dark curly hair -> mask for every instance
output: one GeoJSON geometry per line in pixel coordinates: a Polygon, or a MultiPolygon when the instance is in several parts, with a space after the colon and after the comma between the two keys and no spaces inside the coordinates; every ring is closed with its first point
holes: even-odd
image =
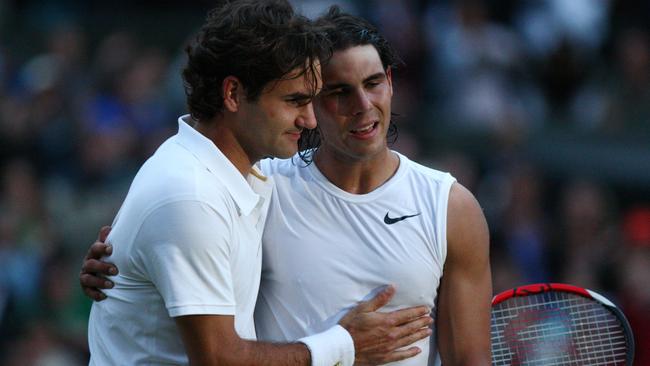
{"type": "Polygon", "coordinates": [[[289,2],[285,0],[225,0],[221,5],[210,11],[204,24],[193,41],[186,49],[188,57],[187,65],[182,73],[189,111],[193,119],[201,121],[208,121],[223,111],[222,81],[228,76],[235,76],[240,80],[246,92],[246,98],[251,101],[257,100],[268,83],[290,77],[298,77],[305,74],[315,96],[317,89],[318,70],[313,63],[327,56],[328,43],[324,33],[318,31],[308,19],[295,13],[289,2]],[[291,72],[300,69],[299,73],[291,72]]]}
{"type": "MultiPolygon", "coordinates": [[[[325,32],[331,48],[332,53],[357,46],[371,45],[377,50],[385,71],[388,67],[395,68],[404,63],[389,43],[378,31],[376,27],[364,19],[344,12],[337,5],[330,7],[326,13],[315,20],[314,25],[325,32]]],[[[299,141],[299,156],[307,165],[313,161],[313,155],[321,144],[321,137],[318,128],[310,130],[304,130],[299,141]]],[[[388,142],[392,144],[397,138],[398,132],[395,124],[391,119],[387,135],[388,142]]],[[[390,116],[398,116],[393,112],[390,116]]]]}

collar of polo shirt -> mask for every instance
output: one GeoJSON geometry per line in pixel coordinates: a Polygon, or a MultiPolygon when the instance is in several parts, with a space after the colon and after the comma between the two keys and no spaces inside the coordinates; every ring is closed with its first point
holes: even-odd
{"type": "MultiPolygon", "coordinates": [[[[235,167],[217,147],[212,141],[197,131],[187,123],[191,116],[185,115],[178,119],[179,126],[178,143],[189,151],[213,174],[223,183],[236,204],[241,215],[249,215],[257,205],[261,198],[257,193],[255,193],[246,180],[235,167]]],[[[254,175],[260,179],[265,178],[256,171],[254,175]]]]}

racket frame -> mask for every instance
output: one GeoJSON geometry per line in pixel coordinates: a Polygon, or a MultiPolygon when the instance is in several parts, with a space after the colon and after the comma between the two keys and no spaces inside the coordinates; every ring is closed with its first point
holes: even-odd
{"type": "Polygon", "coordinates": [[[568,284],[560,283],[537,283],[518,287],[501,292],[493,297],[492,302],[493,307],[511,298],[518,297],[522,297],[539,294],[547,292],[566,292],[578,295],[595,301],[601,304],[616,316],[623,326],[628,348],[626,364],[633,365],[635,347],[633,333],[629,323],[620,308],[619,308],[607,298],[594,291],[568,284]]]}

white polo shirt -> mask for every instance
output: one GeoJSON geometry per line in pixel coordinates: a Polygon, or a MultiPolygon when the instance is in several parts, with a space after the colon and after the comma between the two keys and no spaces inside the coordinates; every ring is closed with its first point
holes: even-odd
{"type": "Polygon", "coordinates": [[[262,251],[261,238],[272,189],[272,181],[249,174],[248,182],[212,142],[184,122],[181,117],[178,134],[168,139],[140,169],[116,218],[107,242],[113,245],[112,260],[121,271],[113,279],[115,288],[107,291],[108,299],[93,304],[89,322],[90,365],[122,365],[187,364],[188,360],[173,317],[200,314],[234,315],[236,332],[243,338],[255,339],[253,311],[259,287],[262,251]]]}

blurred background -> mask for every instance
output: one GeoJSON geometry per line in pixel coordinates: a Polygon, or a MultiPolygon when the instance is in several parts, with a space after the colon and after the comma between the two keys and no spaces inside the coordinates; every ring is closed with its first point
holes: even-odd
{"type": "MultiPolygon", "coordinates": [[[[637,366],[650,365],[650,116],[650,2],[646,0],[586,0],[338,1],[294,0],[295,7],[311,17],[320,14],[331,2],[370,20],[379,27],[403,57],[406,64],[395,71],[394,110],[400,134],[393,148],[428,166],[451,172],[478,197],[490,224],[494,292],[533,282],[566,282],[599,291],[621,306],[633,326],[637,343],[637,366]]],[[[0,365],[70,366],[87,364],[86,326],[90,304],[78,287],[78,274],[83,256],[102,225],[110,224],[139,165],[177,128],[176,116],[186,113],[180,71],[184,63],[183,47],[213,5],[213,1],[56,1],[0,0],[0,365]]]]}

